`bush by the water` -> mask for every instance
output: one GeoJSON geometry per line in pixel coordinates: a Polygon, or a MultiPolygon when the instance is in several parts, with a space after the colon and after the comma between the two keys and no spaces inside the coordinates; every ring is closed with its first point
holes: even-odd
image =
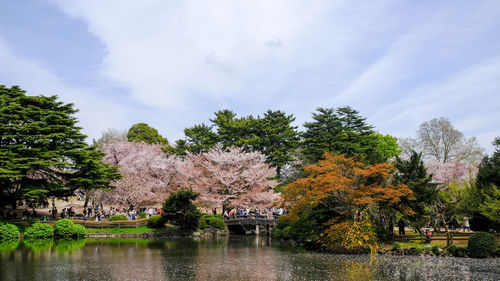
{"type": "Polygon", "coordinates": [[[200,224],[199,228],[201,229],[205,229],[211,227],[213,227],[221,230],[225,230],[226,226],[223,219],[221,215],[203,214],[200,220],[200,224]]]}
{"type": "Polygon", "coordinates": [[[152,215],[148,220],[148,226],[154,228],[159,228],[164,226],[167,221],[167,219],[161,215],[152,215]]]}
{"type": "Polygon", "coordinates": [[[138,213],[140,219],[141,218],[146,218],[147,216],[146,212],[142,211],[138,213]]]}
{"type": "Polygon", "coordinates": [[[50,238],[54,236],[54,230],[49,224],[43,223],[36,223],[31,226],[31,227],[27,228],[25,232],[24,233],[24,237],[28,239],[50,238]]]}
{"type": "Polygon", "coordinates": [[[19,230],[16,226],[12,224],[4,223],[0,222],[0,241],[6,240],[10,240],[19,239],[20,234],[19,230]]]}
{"type": "Polygon", "coordinates": [[[200,195],[192,190],[183,189],[171,194],[166,200],[163,206],[163,211],[166,218],[174,223],[178,226],[180,230],[184,231],[189,232],[195,231],[199,226],[199,222],[201,214],[194,204],[192,202],[200,195]]]}
{"type": "Polygon", "coordinates": [[[367,249],[374,253],[378,247],[376,234],[373,230],[372,225],[366,220],[364,221],[346,221],[339,223],[332,224],[326,231],[320,241],[323,247],[330,249],[341,249],[349,251],[355,251],[367,249]]]}
{"type": "Polygon", "coordinates": [[[113,221],[124,220],[128,220],[126,216],[122,214],[119,214],[111,216],[112,217],[108,220],[113,221]]]}
{"type": "Polygon", "coordinates": [[[477,258],[484,258],[489,256],[495,251],[496,245],[496,240],[494,235],[486,232],[479,232],[470,236],[468,243],[467,249],[470,257],[477,258]]]}
{"type": "Polygon", "coordinates": [[[84,226],[76,224],[74,224],[71,220],[67,219],[62,219],[58,221],[57,221],[54,226],[54,236],[58,238],[63,238],[67,239],[74,238],[79,238],[84,236],[86,231],[84,226]]]}

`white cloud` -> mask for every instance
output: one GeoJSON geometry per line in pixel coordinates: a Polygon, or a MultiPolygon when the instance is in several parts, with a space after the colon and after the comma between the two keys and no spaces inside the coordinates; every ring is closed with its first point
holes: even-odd
{"type": "MultiPolygon", "coordinates": [[[[181,2],[157,1],[126,2],[122,1],[72,1],[58,1],[57,3],[70,15],[84,19],[89,24],[89,31],[99,38],[107,47],[107,54],[102,63],[102,74],[126,87],[134,98],[148,105],[170,109],[182,107],[187,108],[193,92],[202,92],[206,97],[216,100],[231,97],[235,93],[243,93],[256,76],[261,77],[266,71],[270,64],[292,60],[295,53],[302,43],[300,39],[310,25],[322,19],[321,15],[324,11],[324,1],[309,2],[283,1],[188,1],[181,2]]],[[[242,96],[238,99],[244,99],[249,97],[242,96]]]]}
{"type": "Polygon", "coordinates": [[[0,37],[0,71],[1,83],[8,87],[18,85],[30,95],[58,95],[61,101],[75,104],[75,108],[80,110],[76,115],[80,122],[77,124],[83,128],[83,132],[91,138],[95,138],[99,137],[102,131],[109,127],[127,129],[128,127],[123,128],[123,120],[127,120],[127,114],[126,109],[115,101],[110,100],[98,89],[90,89],[75,88],[68,85],[56,75],[50,72],[47,67],[40,62],[21,57],[0,37]]]}

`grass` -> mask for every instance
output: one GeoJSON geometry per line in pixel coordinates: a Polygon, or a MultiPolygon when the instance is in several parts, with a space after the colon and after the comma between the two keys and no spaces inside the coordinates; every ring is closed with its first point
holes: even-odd
{"type": "Polygon", "coordinates": [[[86,228],[86,234],[104,234],[102,235],[109,234],[142,234],[146,233],[161,234],[167,234],[176,231],[177,227],[170,225],[165,226],[167,227],[159,228],[151,228],[147,226],[142,226],[135,228],[86,228]]]}

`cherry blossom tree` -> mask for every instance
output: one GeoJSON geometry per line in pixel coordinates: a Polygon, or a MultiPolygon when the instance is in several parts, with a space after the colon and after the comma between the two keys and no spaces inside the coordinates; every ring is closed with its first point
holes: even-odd
{"type": "Polygon", "coordinates": [[[428,175],[432,175],[433,179],[443,183],[448,184],[454,181],[461,183],[465,180],[468,180],[475,177],[477,175],[478,169],[476,166],[469,164],[460,162],[452,161],[444,163],[436,161],[431,161],[425,163],[428,175]]]}
{"type": "Polygon", "coordinates": [[[226,150],[218,146],[203,154],[188,154],[185,159],[178,167],[178,173],[176,177],[176,184],[180,187],[184,187],[191,188],[200,194],[197,202],[203,206],[212,208],[227,205],[233,205],[252,208],[269,206],[280,196],[272,190],[277,184],[276,180],[269,179],[276,176],[276,171],[269,164],[265,163],[266,156],[258,152],[252,152],[248,153],[244,152],[242,148],[229,148],[226,150]]]}
{"type": "Polygon", "coordinates": [[[115,182],[116,189],[105,191],[97,191],[96,196],[97,202],[111,204],[129,206],[136,206],[142,203],[153,204],[160,203],[164,201],[170,191],[175,189],[174,179],[176,174],[177,166],[182,163],[180,159],[175,156],[169,156],[164,153],[161,145],[122,141],[105,143],[101,149],[107,154],[103,159],[104,162],[114,165],[119,165],[119,170],[123,178],[115,182]]]}

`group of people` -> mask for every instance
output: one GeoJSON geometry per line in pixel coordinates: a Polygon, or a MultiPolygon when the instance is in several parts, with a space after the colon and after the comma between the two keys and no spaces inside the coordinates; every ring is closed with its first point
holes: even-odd
{"type": "Polygon", "coordinates": [[[257,208],[252,209],[248,208],[234,208],[229,210],[225,210],[223,214],[223,215],[225,219],[237,217],[235,216],[250,216],[252,215],[269,218],[271,216],[278,217],[287,213],[287,210],[284,208],[276,208],[272,207],[274,208],[264,208],[262,211],[257,208]]]}
{"type": "Polygon", "coordinates": [[[144,208],[132,209],[132,210],[124,208],[120,210],[120,208],[110,207],[108,212],[104,210],[103,206],[94,205],[94,207],[89,207],[83,210],[83,215],[82,219],[87,220],[91,217],[95,217],[96,221],[106,220],[110,218],[115,215],[122,215],[126,216],[128,220],[135,220],[140,218],[140,213],[143,212],[145,213],[145,217],[148,218],[156,214],[161,215],[163,210],[160,208],[144,208]]]}

